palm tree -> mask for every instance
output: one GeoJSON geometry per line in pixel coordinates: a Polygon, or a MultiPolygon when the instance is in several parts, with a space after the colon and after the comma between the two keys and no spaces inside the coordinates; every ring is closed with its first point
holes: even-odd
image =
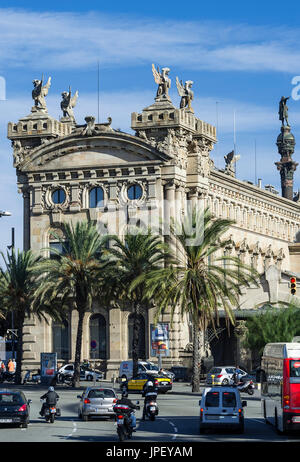
{"type": "Polygon", "coordinates": [[[152,234],[151,230],[131,227],[126,232],[123,240],[116,236],[110,236],[111,246],[108,253],[110,257],[109,263],[107,267],[107,281],[109,281],[106,287],[106,298],[117,303],[120,301],[130,304],[132,308],[133,322],[132,354],[133,364],[133,374],[134,376],[138,373],[139,345],[139,335],[140,323],[139,319],[140,309],[142,305],[147,306],[150,300],[145,297],[145,286],[148,276],[159,270],[160,274],[163,274],[164,268],[164,264],[171,259],[168,247],[162,241],[161,236],[152,234]]]}
{"type": "Polygon", "coordinates": [[[93,223],[85,221],[76,223],[76,225],[70,224],[64,224],[62,227],[64,237],[56,236],[55,232],[51,232],[60,242],[63,247],[63,253],[50,249],[57,258],[48,259],[40,265],[38,269],[44,273],[43,279],[41,284],[35,295],[39,303],[50,302],[66,304],[78,312],[78,322],[75,353],[73,384],[74,387],[78,387],[80,379],[80,371],[81,353],[83,329],[83,321],[85,313],[91,310],[93,300],[101,291],[101,281],[103,277],[104,264],[101,259],[101,253],[104,247],[106,239],[100,236],[96,227],[93,223]]]}
{"type": "Polygon", "coordinates": [[[41,259],[37,257],[30,251],[22,252],[18,251],[17,255],[13,249],[11,256],[8,252],[7,257],[1,252],[5,264],[5,268],[0,268],[0,299],[3,311],[6,317],[12,312],[14,316],[14,321],[17,332],[18,342],[17,340],[16,374],[15,383],[21,384],[21,373],[23,354],[23,327],[25,319],[34,313],[39,319],[44,318],[44,313],[53,314],[51,306],[47,305],[42,306],[41,303],[35,310],[33,306],[34,298],[34,293],[39,283],[35,270],[41,259]]]}
{"type": "Polygon", "coordinates": [[[170,310],[172,320],[175,310],[179,309],[182,317],[186,313],[190,315],[193,326],[193,368],[192,391],[199,391],[200,383],[200,347],[201,336],[210,324],[214,329],[219,322],[219,308],[224,310],[227,327],[234,322],[233,308],[239,306],[239,298],[242,286],[249,287],[252,283],[257,285],[257,274],[252,268],[245,265],[237,258],[222,255],[216,258],[216,254],[223,250],[230,243],[228,239],[221,240],[226,232],[233,223],[231,220],[215,219],[208,208],[201,212],[194,208],[191,214],[187,214],[183,221],[172,226],[172,234],[175,239],[178,251],[177,264],[168,267],[168,275],[164,269],[164,277],[157,271],[150,275],[147,281],[145,294],[147,298],[154,298],[157,305],[156,319],[158,319],[164,311],[170,310]]]}

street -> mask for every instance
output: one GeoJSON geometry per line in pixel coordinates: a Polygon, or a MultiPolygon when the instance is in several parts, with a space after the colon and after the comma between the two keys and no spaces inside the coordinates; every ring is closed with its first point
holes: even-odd
{"type": "MultiPolygon", "coordinates": [[[[277,434],[273,427],[265,424],[261,415],[260,404],[260,391],[256,389],[253,397],[242,393],[242,399],[248,401],[245,410],[245,433],[241,435],[234,434],[226,431],[210,432],[204,435],[199,435],[199,404],[200,394],[192,394],[190,385],[183,383],[175,383],[171,392],[158,396],[159,414],[155,422],[147,421],[141,421],[143,400],[140,393],[130,393],[129,398],[134,401],[139,399],[141,409],[136,411],[137,423],[137,430],[130,442],[185,443],[208,442],[300,442],[300,435],[282,436],[277,434]]],[[[82,382],[82,388],[78,390],[60,387],[55,388],[60,397],[58,404],[61,410],[61,417],[56,420],[54,424],[47,423],[44,418],[40,417],[39,412],[41,407],[40,396],[45,392],[45,388],[38,385],[29,385],[21,386],[27,398],[32,400],[30,416],[30,423],[27,429],[22,429],[18,427],[0,426],[0,442],[7,442],[118,442],[115,423],[113,419],[102,418],[84,422],[78,418],[77,409],[79,400],[76,395],[81,394],[86,382],[82,382]]],[[[110,383],[101,382],[102,386],[111,387],[110,383]]],[[[8,385],[7,388],[17,388],[13,385],[8,385]]],[[[115,389],[119,392],[117,383],[115,389]]]]}

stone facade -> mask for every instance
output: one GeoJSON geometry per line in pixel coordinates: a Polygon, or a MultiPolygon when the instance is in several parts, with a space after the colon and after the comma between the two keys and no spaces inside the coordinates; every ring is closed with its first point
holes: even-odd
{"type": "MultiPolygon", "coordinates": [[[[32,109],[32,113],[15,123],[8,123],[8,138],[12,141],[14,165],[16,169],[19,192],[23,195],[24,211],[24,248],[43,253],[49,245],[49,231],[60,227],[61,223],[87,219],[115,226],[113,232],[121,234],[128,219],[143,219],[145,211],[155,210],[155,218],[167,222],[173,217],[179,218],[185,213],[187,200],[191,200],[193,205],[208,206],[216,217],[230,218],[236,221],[228,233],[232,241],[226,250],[228,255],[235,255],[257,268],[261,275],[261,287],[244,290],[237,313],[242,319],[251,310],[258,310],[267,302],[289,301],[289,276],[294,273],[300,278],[299,255],[296,239],[300,223],[300,204],[274,194],[255,185],[242,181],[215,168],[210,153],[217,140],[216,128],[199,119],[188,108],[176,109],[169,99],[164,100],[156,98],[155,103],[141,111],[132,114],[131,123],[135,136],[114,130],[110,122],[96,125],[94,117],[86,117],[86,124],[79,126],[66,117],[58,121],[49,116],[46,110],[32,109]],[[103,201],[100,207],[90,207],[89,198],[90,192],[95,186],[103,189],[103,201]],[[129,200],[127,188],[137,184],[142,194],[137,199],[129,200]],[[53,192],[60,190],[63,198],[61,202],[53,201],[53,192]],[[121,216],[125,206],[127,215],[124,222],[121,216]]],[[[106,324],[105,340],[107,377],[115,376],[120,361],[128,358],[128,322],[130,308],[107,308],[95,302],[92,313],[86,314],[82,352],[82,358],[90,358],[90,317],[96,313],[102,314],[106,324]]],[[[41,352],[53,351],[52,324],[28,318],[24,331],[24,366],[37,367],[41,352]]],[[[165,361],[167,365],[181,363],[188,355],[191,338],[189,322],[175,315],[170,335],[170,357],[165,361]]],[[[154,308],[142,313],[145,323],[145,356],[153,360],[150,355],[150,326],[154,318],[154,308]]],[[[68,325],[70,349],[69,360],[74,359],[76,328],[76,313],[71,313],[68,325]]],[[[167,313],[161,321],[170,322],[167,313]]]]}

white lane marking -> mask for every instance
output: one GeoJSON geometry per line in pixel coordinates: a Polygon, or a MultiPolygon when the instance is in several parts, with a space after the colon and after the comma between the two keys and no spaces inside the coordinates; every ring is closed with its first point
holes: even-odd
{"type": "Polygon", "coordinates": [[[254,421],[259,423],[263,425],[266,425],[265,422],[263,422],[260,420],[253,418],[255,419],[251,418],[251,422],[253,422],[254,421]]]}
{"type": "Polygon", "coordinates": [[[73,426],[73,428],[72,432],[66,437],[69,438],[73,436],[73,435],[77,430],[77,426],[76,422],[72,420],[73,426]]]}
{"type": "Polygon", "coordinates": [[[172,436],[172,440],[175,440],[176,439],[178,435],[177,436],[178,431],[177,427],[175,425],[172,421],[165,419],[160,419],[165,421],[167,422],[172,426],[174,431],[174,435],[172,436]]]}

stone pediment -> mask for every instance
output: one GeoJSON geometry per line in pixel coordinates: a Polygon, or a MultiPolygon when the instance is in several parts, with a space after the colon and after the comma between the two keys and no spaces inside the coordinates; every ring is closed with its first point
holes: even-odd
{"type": "Polygon", "coordinates": [[[112,132],[86,137],[74,134],[47,142],[29,151],[19,168],[20,171],[35,171],[44,170],[45,168],[53,170],[68,168],[102,167],[117,166],[132,164],[152,162],[167,162],[170,158],[167,154],[160,152],[148,143],[134,136],[120,132],[112,132]]]}

